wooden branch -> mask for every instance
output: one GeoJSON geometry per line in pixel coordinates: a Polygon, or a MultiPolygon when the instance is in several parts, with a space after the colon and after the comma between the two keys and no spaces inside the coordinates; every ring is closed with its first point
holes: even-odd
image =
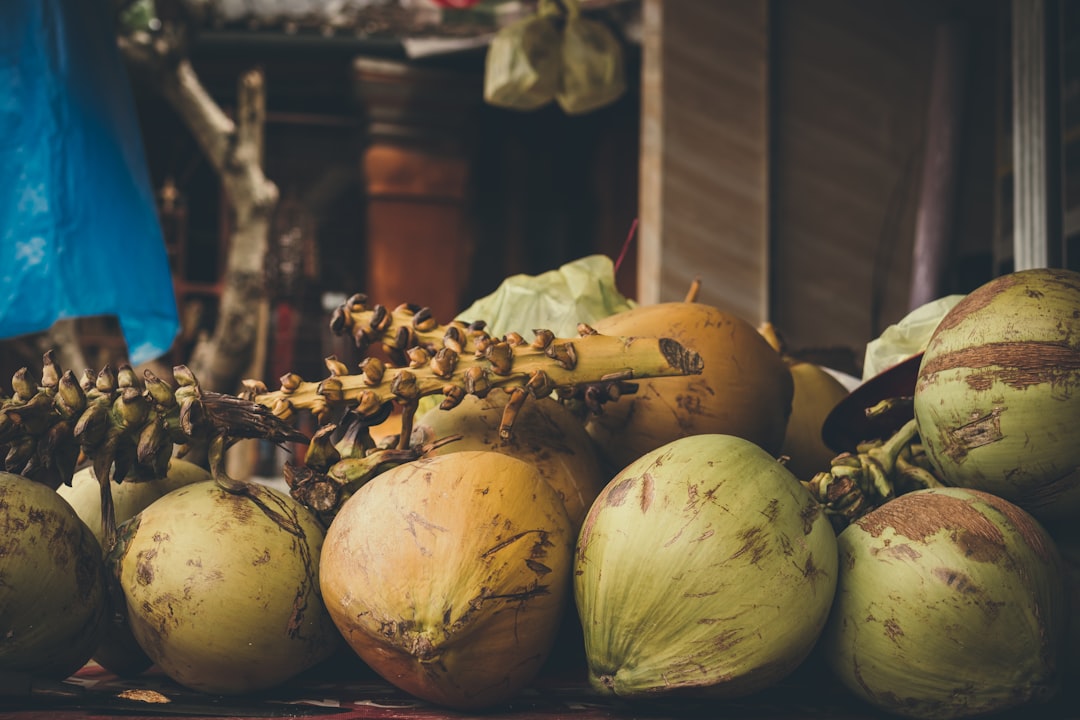
{"type": "Polygon", "coordinates": [[[217,104],[205,89],[188,59],[184,58],[177,63],[173,72],[163,75],[161,90],[172,107],[179,113],[213,167],[223,177],[234,162],[232,158],[236,128],[234,123],[217,104]]]}
{"type": "Polygon", "coordinates": [[[265,260],[268,250],[268,238],[272,217],[279,195],[277,186],[264,176],[262,167],[265,114],[265,87],[261,70],[252,70],[242,76],[239,83],[235,125],[220,174],[234,212],[234,226],[227,258],[224,287],[219,308],[219,318],[212,337],[197,347],[189,365],[203,385],[224,392],[235,392],[245,373],[249,372],[259,336],[259,306],[266,296],[265,260]]]}
{"type": "Polygon", "coordinates": [[[238,91],[238,109],[243,111],[238,114],[238,145],[256,150],[258,154],[253,160],[255,166],[261,167],[264,157],[265,98],[264,78],[261,72],[251,70],[241,78],[238,91]]]}
{"type": "Polygon", "coordinates": [[[139,34],[118,37],[120,48],[131,66],[142,75],[147,76],[181,117],[210,163],[218,174],[224,176],[236,162],[234,157],[237,126],[207,92],[186,55],[186,29],[169,24],[158,36],[139,34]]]}
{"type": "Polygon", "coordinates": [[[278,187],[262,172],[265,116],[265,83],[261,70],[249,70],[239,81],[235,121],[229,117],[207,92],[186,55],[187,30],[182,23],[170,24],[156,38],[121,38],[121,46],[129,60],[153,78],[153,83],[180,116],[220,178],[232,210],[233,223],[214,335],[198,344],[188,364],[204,388],[219,392],[234,392],[249,369],[258,338],[258,308],[266,296],[265,262],[271,219],[278,200],[278,187]]]}

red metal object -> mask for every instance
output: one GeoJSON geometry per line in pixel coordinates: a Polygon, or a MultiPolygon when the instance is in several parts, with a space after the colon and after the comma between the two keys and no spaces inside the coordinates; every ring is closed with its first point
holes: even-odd
{"type": "Polygon", "coordinates": [[[451,9],[468,9],[478,4],[480,0],[431,0],[439,7],[451,9]]]}
{"type": "Polygon", "coordinates": [[[899,404],[894,409],[874,417],[867,417],[866,410],[885,399],[913,397],[923,352],[909,356],[909,357],[869,379],[856,388],[835,406],[823,423],[822,439],[829,448],[838,453],[855,451],[857,443],[865,441],[888,438],[913,417],[910,405],[899,404]]]}

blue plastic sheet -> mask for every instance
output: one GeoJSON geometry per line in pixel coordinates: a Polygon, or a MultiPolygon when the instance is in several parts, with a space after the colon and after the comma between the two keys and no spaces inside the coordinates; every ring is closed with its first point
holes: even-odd
{"type": "Polygon", "coordinates": [[[47,330],[57,319],[102,315],[117,315],[132,364],[154,359],[169,350],[179,326],[172,282],[129,82],[116,43],[116,32],[104,0],[0,0],[0,338],[47,330]]]}

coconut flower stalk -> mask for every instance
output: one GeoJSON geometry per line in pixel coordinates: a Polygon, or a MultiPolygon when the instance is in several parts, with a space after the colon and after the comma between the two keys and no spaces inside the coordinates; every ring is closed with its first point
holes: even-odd
{"type": "Polygon", "coordinates": [[[0,448],[4,453],[3,469],[55,488],[71,482],[79,452],[89,458],[100,486],[104,549],[110,550],[116,543],[116,524],[111,492],[112,482],[136,482],[165,476],[175,449],[181,457],[193,447],[215,447],[222,453],[233,441],[244,438],[263,438],[279,443],[307,441],[307,436],[276,417],[268,408],[235,396],[203,391],[194,375],[184,365],[174,368],[175,386],[146,370],[142,378],[126,363],[115,369],[108,365],[96,373],[87,369],[79,382],[72,371],[61,371],[51,352],[44,356],[42,379],[37,382],[24,367],[12,379],[13,395],[0,401],[0,448]]]}
{"type": "Polygon", "coordinates": [[[406,304],[391,310],[379,305],[368,307],[364,296],[356,295],[331,315],[330,324],[334,332],[349,333],[363,350],[378,341],[390,352],[391,367],[371,355],[353,372],[334,357],[325,359],[330,377],[311,383],[292,373],[283,376],[280,389],[270,393],[261,381],[247,380],[239,396],[203,390],[188,366],[174,367],[175,385],[145,370],[141,378],[129,364],[84,371],[80,381],[70,370],[63,372],[50,352],[44,356],[42,379],[38,382],[25,367],[13,376],[13,396],[0,399],[0,449],[4,454],[3,469],[58,487],[70,483],[79,452],[90,460],[101,487],[101,509],[106,551],[116,544],[111,482],[147,480],[165,475],[170,457],[209,448],[213,474],[223,488],[242,493],[245,486],[224,474],[224,452],[236,439],[261,438],[278,444],[310,442],[313,461],[305,468],[288,468],[295,496],[319,511],[331,510],[347,491],[388,466],[415,459],[437,445],[409,448],[412,420],[421,397],[442,394],[441,409],[452,410],[467,394],[482,397],[495,390],[510,393],[499,434],[510,437],[516,416],[526,399],[554,395],[566,400],[579,399],[595,406],[634,390],[633,379],[701,373],[701,356],[668,338],[605,336],[583,325],[580,338],[559,339],[550,330],[535,330],[532,342],[515,333],[493,338],[481,322],[438,325],[428,309],[406,304]],[[342,426],[344,452],[331,461],[321,447],[333,428],[309,437],[288,423],[300,411],[310,411],[322,425],[335,422],[342,426]],[[402,408],[402,431],[397,449],[374,448],[367,427],[384,419],[395,406],[402,408]]]}
{"type": "Polygon", "coordinates": [[[340,423],[328,423],[319,427],[310,440],[302,463],[286,462],[283,468],[284,478],[290,489],[290,494],[326,521],[330,520],[342,503],[360,487],[376,476],[395,466],[418,459],[449,443],[459,440],[461,435],[450,435],[405,447],[383,447],[376,444],[370,433],[370,427],[376,423],[350,409],[340,423]]]}
{"type": "Polygon", "coordinates": [[[502,413],[499,436],[509,440],[517,417],[526,400],[554,396],[566,402],[582,403],[599,413],[603,404],[635,390],[634,379],[702,373],[702,356],[672,339],[660,337],[603,335],[583,323],[576,338],[557,338],[551,330],[534,329],[532,342],[514,331],[498,338],[486,332],[484,321],[439,324],[428,309],[404,303],[392,310],[380,305],[367,306],[367,297],[356,294],[332,313],[330,324],[335,334],[350,335],[362,352],[379,343],[389,356],[389,365],[374,356],[366,356],[354,373],[334,356],[324,361],[330,377],[314,382],[289,373],[282,377],[280,389],[271,393],[262,382],[247,380],[243,397],[264,406],[286,421],[302,410],[312,412],[322,427],[310,441],[305,466],[286,465],[285,476],[293,495],[320,513],[331,513],[354,490],[386,467],[413,460],[454,438],[438,438],[419,447],[410,447],[413,421],[421,397],[441,395],[440,409],[454,410],[468,394],[480,398],[497,391],[510,394],[502,413]],[[367,427],[383,421],[395,405],[401,408],[402,420],[396,448],[374,448],[367,427]],[[341,428],[332,420],[341,416],[341,428]]]}
{"type": "Polygon", "coordinates": [[[597,395],[589,389],[596,384],[606,389],[608,398],[632,389],[631,380],[651,377],[702,373],[702,357],[673,339],[658,337],[621,337],[602,335],[583,325],[578,338],[560,339],[547,329],[534,329],[532,342],[515,331],[498,338],[487,333],[484,322],[439,324],[428,309],[404,303],[391,311],[380,305],[368,306],[364,295],[355,295],[332,313],[330,324],[334,333],[351,335],[360,351],[379,342],[390,357],[390,367],[374,356],[366,357],[355,374],[333,357],[325,360],[331,377],[319,382],[309,382],[292,373],[282,377],[279,391],[269,392],[263,383],[247,381],[244,396],[270,408],[285,420],[301,409],[311,410],[321,421],[337,411],[352,409],[368,418],[385,412],[387,403],[397,403],[403,408],[401,447],[407,447],[416,406],[421,397],[443,394],[442,409],[453,409],[466,394],[482,397],[498,387],[512,394],[500,434],[509,438],[516,414],[527,397],[545,397],[554,393],[564,399],[597,395]]]}
{"type": "Polygon", "coordinates": [[[78,445],[71,436],[72,427],[85,401],[82,390],[72,375],[60,373],[53,351],[44,354],[41,381],[35,379],[27,368],[20,369],[12,378],[13,395],[5,397],[0,393],[0,469],[41,482],[54,489],[73,473],[79,450],[78,445]]]}

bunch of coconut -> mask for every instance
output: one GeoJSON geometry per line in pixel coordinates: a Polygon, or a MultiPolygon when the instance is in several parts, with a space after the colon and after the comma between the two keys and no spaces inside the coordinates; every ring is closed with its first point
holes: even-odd
{"type": "MultiPolygon", "coordinates": [[[[50,488],[40,488],[68,514],[74,543],[86,545],[78,586],[64,586],[63,609],[77,589],[80,613],[69,613],[77,628],[54,622],[57,633],[41,643],[46,661],[22,648],[22,659],[64,675],[95,652],[118,673],[136,673],[151,663],[186,688],[216,694],[241,694],[268,690],[327,658],[344,638],[359,656],[390,681],[424,699],[455,708],[483,708],[510,698],[535,676],[547,658],[570,605],[571,558],[576,531],[605,480],[591,440],[576,417],[548,395],[556,388],[571,390],[630,368],[637,376],[698,373],[701,357],[668,338],[598,336],[562,339],[540,331],[535,342],[486,335],[480,326],[438,327],[409,305],[393,311],[402,323],[392,334],[406,338],[396,350],[425,354],[412,333],[435,333],[447,343],[439,357],[383,370],[370,362],[355,372],[327,360],[334,377],[314,384],[286,376],[280,391],[241,398],[201,392],[190,372],[177,372],[179,388],[139,382],[127,368],[119,377],[104,371],[63,417],[53,410],[54,388],[28,388],[61,433],[70,431],[93,459],[93,470],[78,474],[64,494],[85,521],[50,488]],[[397,402],[415,413],[417,397],[436,391],[456,400],[451,413],[415,424],[417,433],[452,434],[462,442],[455,452],[416,459],[407,447],[388,464],[363,441],[309,451],[330,436],[328,425],[311,439],[304,476],[332,484],[331,476],[347,478],[329,515],[305,503],[318,494],[285,494],[255,482],[234,480],[224,473],[224,451],[237,435],[296,442],[296,432],[279,430],[277,416],[310,409],[324,421],[334,407],[369,421],[397,402]],[[181,481],[163,475],[184,468],[180,461],[165,462],[173,442],[209,442],[212,475],[196,474],[181,481]],[[121,635],[132,644],[130,656],[116,659],[103,650],[121,635]],[[465,343],[473,343],[456,372],[440,364],[465,343]],[[71,649],[73,631],[85,632],[72,656],[54,660],[51,654],[71,649]],[[108,636],[103,635],[103,615],[120,619],[108,636]],[[373,471],[362,480],[349,480],[358,466],[373,471]],[[489,438],[481,429],[497,415],[500,420],[489,438]],[[100,526],[104,556],[90,525],[100,526]]],[[[387,331],[385,308],[355,308],[371,333],[387,331]]],[[[26,603],[30,627],[45,625],[32,603],[26,603]]],[[[30,400],[20,396],[4,410],[20,411],[30,400]]],[[[11,427],[12,439],[21,442],[22,425],[11,427]]]]}
{"type": "MultiPolygon", "coordinates": [[[[703,303],[689,301],[629,308],[578,326],[580,348],[610,337],[613,351],[653,337],[693,359],[694,372],[653,373],[649,365],[622,364],[615,358],[602,367],[578,349],[575,372],[582,382],[570,397],[558,391],[522,398],[510,384],[468,393],[413,417],[408,414],[392,445],[433,448],[426,455],[368,475],[380,450],[367,455],[339,441],[330,456],[343,459],[322,469],[345,483],[344,501],[331,519],[319,566],[323,598],[344,639],[369,666],[393,684],[425,700],[456,709],[481,710],[509,701],[537,676],[563,640],[578,641],[586,652],[596,625],[565,633],[566,623],[586,625],[574,602],[574,585],[585,587],[590,579],[574,568],[579,536],[601,537],[598,524],[587,518],[611,487],[617,470],[681,438],[689,449],[700,439],[728,438],[753,459],[732,458],[728,485],[745,507],[732,511],[758,523],[762,538],[749,525],[724,529],[729,552],[746,543],[756,549],[734,563],[773,577],[760,590],[788,596],[793,604],[810,588],[816,598],[767,642],[744,645],[746,689],[761,688],[790,672],[809,651],[824,621],[835,579],[835,538],[810,496],[777,458],[783,448],[794,388],[788,362],[756,328],[737,316],[703,303]],[[814,550],[799,549],[796,568],[786,553],[812,532],[814,550]],[[766,564],[756,554],[759,542],[775,551],[766,564]]],[[[451,343],[464,362],[478,335],[488,347],[487,327],[474,323],[445,326],[421,323],[400,307],[379,323],[378,338],[415,335],[414,341],[434,363],[451,343]]],[[[648,550],[640,559],[655,570],[677,573],[695,563],[680,561],[715,525],[709,514],[724,504],[710,495],[715,479],[701,478],[702,525],[662,555],[648,550]]],[[[513,332],[493,341],[509,345],[503,377],[513,377],[519,361],[555,368],[559,358],[539,331],[532,345],[513,332]]],[[[610,563],[606,578],[643,590],[654,586],[643,568],[610,563]]],[[[695,610],[683,616],[667,592],[640,609],[692,624],[695,610]]],[[[647,548],[663,541],[655,530],[627,517],[615,521],[647,548]]],[[[369,333],[369,316],[349,309],[336,326],[355,335],[369,333]]],[[[614,615],[631,624],[637,613],[613,608],[614,615]]],[[[651,670],[664,673],[665,655],[657,652],[651,670]]],[[[630,624],[615,631],[651,640],[630,624]]],[[[655,517],[661,517],[661,494],[658,483],[655,517]]],[[[772,623],[768,612],[749,622],[772,623]]],[[[419,363],[407,365],[422,380],[419,363]]],[[[672,481],[680,471],[672,461],[672,481]]]]}
{"type": "MultiPolygon", "coordinates": [[[[536,331],[537,340],[529,344],[515,333],[492,337],[478,323],[419,327],[420,342],[440,343],[431,357],[445,357],[448,345],[459,359],[448,379],[479,373],[496,351],[504,354],[487,387],[475,384],[455,398],[451,387],[441,405],[406,419],[392,445],[367,453],[348,443],[351,433],[343,433],[329,456],[343,459],[324,468],[324,476],[345,479],[344,502],[333,512],[321,558],[320,580],[325,603],[347,643],[366,664],[396,686],[427,701],[461,710],[480,710],[508,702],[540,674],[561,640],[581,642],[580,632],[566,632],[578,620],[572,610],[571,579],[574,543],[587,511],[610,478],[582,421],[553,391],[571,392],[629,369],[636,376],[696,373],[701,359],[676,342],[643,333],[633,338],[586,333],[577,338],[553,339],[551,331],[536,331]],[[424,456],[366,472],[406,447],[431,448],[424,456]],[[543,376],[564,378],[543,392],[527,393],[521,383],[543,376]]],[[[398,308],[381,334],[399,336],[391,326],[414,327],[409,311],[398,308]]],[[[420,366],[409,366],[419,385],[427,378],[420,366]]],[[[368,321],[359,311],[352,316],[353,327],[368,321]]]]}
{"type": "Polygon", "coordinates": [[[822,639],[822,657],[848,690],[877,708],[914,718],[958,718],[1024,707],[1040,713],[1039,704],[1060,702],[1075,675],[1079,651],[1073,621],[1078,596],[1075,577],[1075,522],[1080,516],[1080,458],[1075,432],[1080,413],[1076,367],[1080,366],[1080,273],[1044,268],[1014,272],[991,280],[962,299],[942,317],[917,365],[908,428],[924,451],[930,486],[893,496],[857,519],[839,533],[841,559],[836,602],[822,639]]]}
{"type": "MultiPolygon", "coordinates": [[[[806,474],[832,456],[820,439],[820,422],[846,389],[821,369],[787,358],[770,338],[740,316],[694,299],[628,308],[578,325],[582,337],[669,338],[701,359],[700,372],[653,377],[632,366],[568,399],[558,393],[521,402],[499,388],[428,410],[404,425],[413,447],[435,447],[423,457],[349,484],[349,495],[330,523],[321,563],[323,597],[345,640],[377,673],[414,695],[445,706],[475,710],[506,702],[535,678],[559,639],[568,614],[577,622],[589,673],[598,689],[627,698],[699,690],[712,695],[741,696],[769,687],[793,672],[813,649],[831,605],[836,578],[837,541],[825,513],[785,462],[796,456],[806,474]],[[796,434],[789,433],[794,405],[801,409],[796,434]],[[505,431],[508,410],[513,417],[513,432],[505,431]]],[[[416,326],[417,343],[453,337],[452,328],[416,326]]],[[[355,313],[338,325],[357,333],[364,321],[355,313]]]]}
{"type": "MultiPolygon", "coordinates": [[[[792,440],[800,393],[797,366],[756,328],[719,308],[691,301],[634,307],[583,324],[579,344],[602,348],[603,363],[576,358],[570,342],[487,336],[479,325],[438,326],[416,308],[344,310],[331,325],[366,342],[378,332],[405,361],[390,371],[368,365],[314,384],[287,377],[280,392],[255,396],[265,406],[330,414],[333,401],[376,416],[392,402],[406,414],[396,449],[352,439],[308,453],[305,477],[335,502],[313,511],[314,492],[286,494],[222,475],[162,491],[123,523],[107,561],[122,594],[128,627],[144,657],[185,686],[212,693],[245,693],[274,687],[328,657],[341,643],[389,682],[421,699],[457,710],[478,711],[505,705],[540,675],[570,619],[577,621],[587,677],[596,691],[630,701],[746,697],[778,684],[812,659],[822,662],[853,696],[894,715],[953,719],[1054,699],[1068,658],[1068,595],[1052,524],[1075,516],[1076,472],[1073,389],[1080,285],[1072,273],[1049,272],[1012,275],[973,294],[942,322],[923,358],[906,437],[826,460],[828,450],[792,440]],[[922,489],[873,495],[871,488],[899,467],[924,483],[922,489]],[[415,416],[418,395],[444,391],[443,406],[415,416]],[[858,509],[836,524],[836,506],[854,498],[858,509]],[[925,448],[920,467],[911,467],[910,438],[925,448]],[[469,372],[445,364],[455,346],[469,372]],[[805,480],[818,468],[830,483],[805,480]],[[473,372],[486,362],[497,372],[473,372]]],[[[67,673],[102,646],[107,585],[94,532],[67,508],[71,544],[95,571],[67,574],[85,581],[41,592],[63,600],[77,624],[39,653],[20,652],[34,670],[67,673]]],[[[816,402],[802,438],[821,441],[821,420],[840,392],[816,402]]]]}
{"type": "Polygon", "coordinates": [[[1080,276],[1067,270],[1034,270],[999,277],[965,298],[943,319],[923,354],[912,399],[913,418],[891,440],[868,442],[830,461],[829,483],[792,482],[769,451],[748,462],[763,445],[726,436],[686,435],[633,461],[604,489],[585,521],[576,550],[575,592],[585,634],[591,681],[597,689],[632,699],[682,694],[739,695],[768,686],[810,656],[825,665],[851,695],[878,709],[915,718],[958,718],[1059,701],[1064,677],[1074,675],[1079,653],[1069,619],[1075,605],[1074,534],[1065,529],[1077,517],[1078,465],[1075,431],[1080,414],[1075,367],[1080,366],[1080,276]],[[780,584],[800,586],[804,602],[793,602],[755,573],[784,578],[768,564],[778,548],[793,563],[796,551],[814,547],[809,535],[796,543],[778,508],[792,506],[808,528],[845,501],[855,511],[828,534],[840,561],[834,566],[813,562],[813,571],[780,584]],[[735,491],[741,483],[775,503],[758,509],[735,491]],[[809,578],[829,576],[836,585],[813,592],[809,578]],[[769,646],[773,628],[783,628],[793,640],[769,646]],[[651,584],[666,589],[660,598],[633,591],[651,584]],[[844,487],[846,498],[815,491],[844,487]],[[765,621],[763,608],[781,608],[765,621]],[[779,520],[755,527],[759,517],[779,520]],[[817,599],[828,595],[823,616],[817,599]]]}

